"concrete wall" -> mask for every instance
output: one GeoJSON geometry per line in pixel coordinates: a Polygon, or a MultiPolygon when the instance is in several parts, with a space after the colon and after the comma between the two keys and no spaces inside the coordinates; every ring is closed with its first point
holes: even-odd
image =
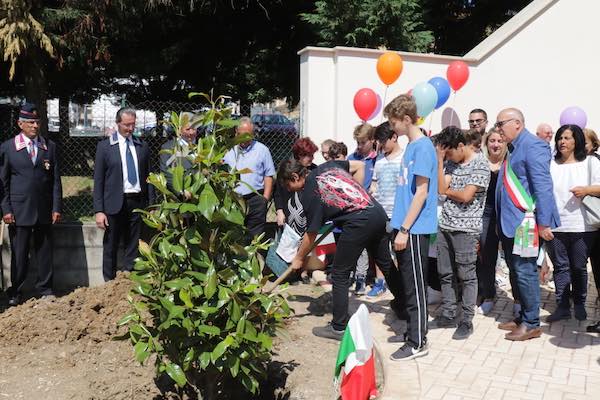
{"type": "MultiPolygon", "coordinates": [[[[83,286],[96,286],[104,283],[102,272],[102,245],[103,231],[99,230],[94,224],[59,224],[53,227],[53,242],[54,288],[58,291],[64,291],[83,286]]],[[[2,246],[2,264],[4,275],[5,288],[10,286],[10,245],[8,231],[6,226],[2,246]]],[[[35,258],[31,258],[30,269],[26,283],[28,289],[33,288],[36,278],[36,265],[35,258]]]]}
{"type": "MultiPolygon", "coordinates": [[[[470,78],[466,85],[441,108],[427,118],[423,127],[435,133],[451,122],[467,128],[468,112],[474,108],[483,108],[488,112],[490,121],[494,122],[497,114],[502,108],[513,106],[523,110],[528,128],[533,131],[540,122],[550,123],[555,130],[559,127],[560,112],[568,106],[578,105],[587,112],[589,127],[600,130],[600,111],[596,105],[600,83],[600,52],[595,51],[597,38],[595,23],[600,11],[600,0],[536,0],[464,57],[452,57],[430,54],[400,53],[404,62],[404,69],[399,79],[386,90],[376,74],[376,60],[383,52],[379,50],[338,47],[331,49],[309,47],[300,51],[301,81],[302,134],[319,143],[328,138],[345,141],[351,152],[355,147],[352,138],[353,127],[360,122],[353,108],[353,96],[360,88],[369,87],[389,102],[393,97],[406,92],[417,84],[436,76],[446,77],[446,67],[452,60],[461,59],[470,65],[470,78]]],[[[370,123],[377,124],[384,120],[379,114],[370,123]]]]}

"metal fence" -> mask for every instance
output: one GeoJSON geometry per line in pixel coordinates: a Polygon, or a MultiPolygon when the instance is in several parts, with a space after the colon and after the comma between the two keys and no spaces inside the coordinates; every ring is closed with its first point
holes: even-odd
{"type": "MultiPolygon", "coordinates": [[[[64,220],[69,221],[93,219],[93,203],[92,199],[95,152],[97,143],[116,129],[115,114],[120,106],[102,99],[90,105],[70,105],[59,110],[58,101],[48,101],[48,137],[57,143],[63,190],[63,206],[64,220]]],[[[137,109],[136,128],[135,134],[148,143],[151,151],[151,170],[155,172],[159,171],[159,150],[164,143],[172,137],[172,131],[165,122],[171,113],[184,111],[201,112],[206,105],[198,103],[190,103],[155,101],[149,101],[136,104],[127,104],[137,109]]],[[[249,107],[241,110],[234,108],[234,119],[243,116],[251,116],[255,124],[255,138],[269,147],[275,164],[291,156],[291,146],[298,137],[298,127],[289,114],[258,107],[249,107]]],[[[4,105],[0,111],[0,140],[7,140],[19,133],[17,121],[19,107],[15,105],[4,105]]]]}

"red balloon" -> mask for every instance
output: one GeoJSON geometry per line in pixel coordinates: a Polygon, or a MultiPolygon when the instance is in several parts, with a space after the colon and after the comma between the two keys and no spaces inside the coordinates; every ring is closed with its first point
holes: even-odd
{"type": "Polygon", "coordinates": [[[361,120],[367,121],[377,108],[377,96],[375,92],[371,89],[367,88],[362,89],[358,90],[354,97],[353,103],[355,111],[361,120]]]}
{"type": "Polygon", "coordinates": [[[461,61],[454,61],[450,63],[447,69],[447,79],[452,89],[456,91],[462,88],[467,81],[469,77],[469,70],[468,66],[465,62],[461,61]]]}

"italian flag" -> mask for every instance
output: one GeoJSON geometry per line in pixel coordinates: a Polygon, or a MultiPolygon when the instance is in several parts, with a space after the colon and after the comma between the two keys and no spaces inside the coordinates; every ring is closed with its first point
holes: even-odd
{"type": "Polygon", "coordinates": [[[341,381],[340,390],[342,400],[367,400],[377,396],[373,347],[373,341],[369,321],[369,314],[366,305],[362,304],[350,319],[341,342],[336,363],[335,375],[334,382],[341,381]]]}
{"type": "Polygon", "coordinates": [[[315,248],[315,255],[324,263],[327,254],[335,253],[336,249],[336,245],[335,240],[330,224],[327,224],[320,228],[319,236],[326,235],[315,248]]]}

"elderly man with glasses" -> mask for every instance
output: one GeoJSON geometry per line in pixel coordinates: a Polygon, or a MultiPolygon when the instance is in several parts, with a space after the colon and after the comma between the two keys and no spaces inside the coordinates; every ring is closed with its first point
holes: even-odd
{"type": "Polygon", "coordinates": [[[553,236],[551,229],[561,225],[553,193],[553,185],[549,169],[551,157],[550,146],[538,137],[529,133],[525,127],[523,114],[514,107],[500,111],[494,126],[508,144],[509,153],[500,170],[496,190],[496,207],[498,227],[505,256],[510,271],[513,294],[521,300],[521,310],[519,316],[513,321],[500,324],[498,328],[511,331],[504,338],[513,341],[523,341],[541,336],[539,313],[540,299],[540,291],[536,261],[539,250],[539,237],[544,240],[551,240],[553,236]]]}

